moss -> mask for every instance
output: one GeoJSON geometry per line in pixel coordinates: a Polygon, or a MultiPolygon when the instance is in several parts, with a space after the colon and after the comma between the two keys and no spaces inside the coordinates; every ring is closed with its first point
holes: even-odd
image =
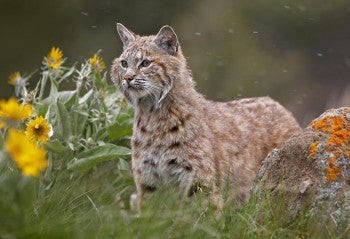
{"type": "MultiPolygon", "coordinates": [[[[315,120],[310,123],[310,126],[316,131],[320,131],[328,134],[328,139],[326,147],[326,150],[330,155],[327,161],[327,165],[325,169],[326,175],[326,179],[329,181],[336,181],[343,178],[340,163],[340,158],[345,158],[349,161],[350,157],[350,148],[349,144],[350,134],[350,125],[345,116],[339,115],[329,115],[315,120]]],[[[317,141],[310,144],[309,151],[311,156],[318,151],[318,143],[317,141]]],[[[344,170],[349,171],[349,162],[344,170]]],[[[347,175],[347,172],[344,172],[344,175],[347,175]]]]}

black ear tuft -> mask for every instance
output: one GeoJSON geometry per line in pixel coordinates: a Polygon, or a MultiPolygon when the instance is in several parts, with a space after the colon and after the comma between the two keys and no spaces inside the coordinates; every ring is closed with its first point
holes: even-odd
{"type": "Polygon", "coordinates": [[[120,37],[123,43],[125,49],[131,42],[135,41],[136,37],[136,36],[132,31],[128,30],[125,26],[120,23],[117,23],[117,30],[120,37]]]}
{"type": "Polygon", "coordinates": [[[179,45],[177,37],[173,29],[169,26],[163,26],[160,30],[156,36],[155,41],[156,44],[161,48],[171,55],[176,55],[178,48],[179,45]]]}

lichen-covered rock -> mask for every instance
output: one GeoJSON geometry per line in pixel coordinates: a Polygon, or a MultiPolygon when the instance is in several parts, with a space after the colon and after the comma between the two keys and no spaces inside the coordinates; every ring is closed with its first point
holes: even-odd
{"type": "Polygon", "coordinates": [[[258,198],[260,203],[268,202],[272,211],[276,209],[285,223],[289,223],[296,219],[299,215],[309,215],[314,217],[326,224],[330,224],[339,230],[349,230],[350,219],[350,108],[346,107],[342,108],[329,110],[316,119],[312,121],[309,125],[301,134],[295,135],[285,143],[282,147],[271,152],[263,162],[256,178],[253,190],[253,195],[258,198]]]}

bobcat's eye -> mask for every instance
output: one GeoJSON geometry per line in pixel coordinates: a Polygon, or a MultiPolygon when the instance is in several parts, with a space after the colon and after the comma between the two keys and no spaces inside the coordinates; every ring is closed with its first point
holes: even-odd
{"type": "Polygon", "coordinates": [[[123,68],[127,68],[128,66],[128,65],[127,61],[123,60],[121,61],[121,65],[123,68]]]}
{"type": "Polygon", "coordinates": [[[151,61],[147,59],[145,60],[143,60],[140,65],[140,67],[148,67],[151,63],[151,61]]]}

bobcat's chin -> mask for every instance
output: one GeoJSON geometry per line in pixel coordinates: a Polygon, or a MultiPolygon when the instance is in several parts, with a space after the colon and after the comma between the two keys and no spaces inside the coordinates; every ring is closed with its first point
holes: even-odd
{"type": "Polygon", "coordinates": [[[156,109],[160,107],[161,103],[164,99],[168,91],[167,86],[156,84],[149,80],[141,79],[136,79],[129,82],[125,80],[122,81],[120,88],[123,93],[126,97],[129,102],[135,107],[139,106],[139,102],[147,103],[148,106],[151,106],[156,109]]]}

